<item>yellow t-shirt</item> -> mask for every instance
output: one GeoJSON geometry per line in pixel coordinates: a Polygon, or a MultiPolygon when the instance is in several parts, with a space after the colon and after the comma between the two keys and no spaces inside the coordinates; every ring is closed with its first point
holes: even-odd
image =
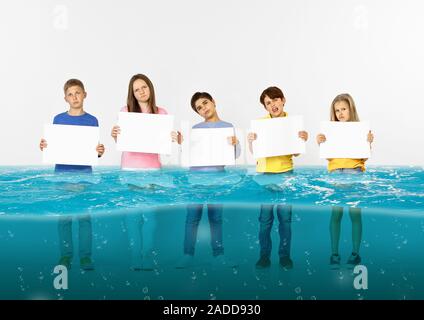
{"type": "MultiPolygon", "coordinates": [[[[281,173],[293,170],[293,166],[292,155],[285,155],[281,156],[278,156],[262,158],[257,159],[256,171],[263,173],[281,173]]],[[[272,117],[268,114],[267,116],[260,118],[261,119],[269,119],[272,117]]],[[[283,118],[289,115],[284,111],[283,118]]]]}
{"type": "Polygon", "coordinates": [[[341,169],[344,168],[349,169],[360,168],[364,173],[365,169],[365,159],[359,159],[339,158],[332,158],[334,159],[329,159],[328,166],[328,171],[333,171],[337,169],[341,169]]]}

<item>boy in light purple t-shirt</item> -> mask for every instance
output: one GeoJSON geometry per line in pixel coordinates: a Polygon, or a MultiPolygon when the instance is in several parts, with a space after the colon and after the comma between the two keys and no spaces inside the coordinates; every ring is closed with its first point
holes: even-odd
{"type": "MultiPolygon", "coordinates": [[[[195,125],[192,129],[205,128],[233,128],[232,124],[221,120],[217,114],[215,101],[209,93],[205,92],[196,92],[191,99],[191,106],[194,111],[204,118],[204,122],[195,125]]],[[[192,204],[187,206],[187,214],[185,228],[184,251],[184,255],[180,262],[175,266],[178,268],[186,268],[192,265],[195,249],[198,227],[202,216],[203,204],[192,204]]],[[[211,233],[211,241],[213,254],[215,263],[232,267],[237,266],[224,257],[224,251],[222,239],[222,216],[223,206],[219,204],[208,204],[207,207],[211,233]]],[[[190,171],[203,172],[223,172],[226,166],[203,166],[201,167],[190,167],[190,171]]],[[[235,135],[228,138],[228,143],[235,147],[235,158],[239,157],[240,153],[240,145],[235,135]]]]}

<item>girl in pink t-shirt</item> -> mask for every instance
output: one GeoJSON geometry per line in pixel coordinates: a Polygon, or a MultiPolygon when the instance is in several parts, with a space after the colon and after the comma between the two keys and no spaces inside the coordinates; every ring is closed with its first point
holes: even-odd
{"type": "MultiPolygon", "coordinates": [[[[142,113],[167,114],[166,110],[157,106],[156,107],[155,93],[153,85],[149,78],[142,74],[136,74],[131,79],[129,84],[127,101],[127,105],[121,109],[121,112],[135,112],[142,113]]],[[[123,152],[121,158],[121,168],[124,170],[135,170],[160,169],[161,167],[160,159],[158,154],[137,152],[123,152]]],[[[117,140],[117,136],[120,132],[119,126],[115,125],[112,129],[111,134],[115,141],[117,140]]],[[[171,133],[172,141],[181,143],[178,141],[179,134],[175,131],[171,133]]]]}
{"type": "MultiPolygon", "coordinates": [[[[155,212],[150,210],[142,215],[136,214],[128,214],[126,217],[127,230],[132,254],[132,270],[153,270],[155,266],[153,246],[153,234],[155,227],[155,212]]],[[[156,105],[154,88],[152,83],[148,77],[142,74],[136,74],[131,78],[128,89],[127,105],[121,109],[121,112],[132,112],[162,114],[167,114],[166,110],[156,105]]],[[[161,169],[161,164],[160,159],[158,154],[135,152],[123,152],[121,159],[121,170],[142,170],[161,169]]],[[[173,142],[181,143],[181,135],[176,132],[172,132],[170,137],[173,142]]],[[[116,142],[120,129],[116,124],[112,129],[111,135],[116,142]]]]}

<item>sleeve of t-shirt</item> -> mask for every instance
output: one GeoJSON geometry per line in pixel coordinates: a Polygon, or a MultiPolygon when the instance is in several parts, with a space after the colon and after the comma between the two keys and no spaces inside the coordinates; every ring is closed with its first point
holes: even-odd
{"type": "MultiPolygon", "coordinates": [[[[237,144],[235,146],[235,157],[236,159],[240,157],[241,153],[241,148],[239,140],[237,138],[237,144]]],[[[231,125],[234,130],[234,136],[235,134],[235,129],[233,125],[231,125]]]]}
{"type": "Polygon", "coordinates": [[[53,124],[58,124],[59,120],[59,116],[61,115],[56,115],[53,120],[53,124]]]}
{"type": "MultiPolygon", "coordinates": [[[[239,158],[241,154],[241,147],[239,141],[237,141],[237,144],[235,146],[235,159],[239,158]]],[[[228,123],[229,127],[231,127],[234,131],[234,136],[235,134],[235,130],[234,126],[230,123],[228,123]]],[[[227,127],[226,125],[225,127],[227,127]]]]}
{"type": "Polygon", "coordinates": [[[164,115],[168,114],[166,110],[164,108],[158,107],[158,114],[166,114],[164,115]]]}

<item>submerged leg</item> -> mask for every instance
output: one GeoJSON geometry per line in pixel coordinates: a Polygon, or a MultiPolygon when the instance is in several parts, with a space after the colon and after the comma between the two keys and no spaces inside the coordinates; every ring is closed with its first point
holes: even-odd
{"type": "Polygon", "coordinates": [[[223,205],[208,205],[208,215],[210,227],[211,235],[211,244],[213,252],[213,256],[216,256],[224,254],[223,242],[222,225],[222,217],[223,205]]]}
{"type": "Polygon", "coordinates": [[[332,210],[330,222],[330,230],[331,246],[332,254],[334,255],[338,255],[339,251],[340,232],[341,230],[341,221],[343,214],[343,209],[344,208],[335,206],[336,207],[332,207],[332,210]]]}
{"type": "Polygon", "coordinates": [[[62,257],[67,256],[72,258],[73,254],[72,223],[72,216],[63,216],[59,218],[58,225],[59,242],[60,248],[60,252],[62,257]]]}
{"type": "Polygon", "coordinates": [[[360,246],[362,238],[362,228],[361,209],[359,208],[349,208],[349,213],[352,224],[352,252],[358,254],[359,254],[360,246]]]}
{"type": "Polygon", "coordinates": [[[193,204],[187,206],[187,213],[185,227],[184,250],[184,254],[193,256],[195,252],[195,246],[197,239],[197,235],[199,223],[201,219],[203,206],[202,204],[193,204]]]}
{"type": "Polygon", "coordinates": [[[80,258],[89,257],[91,257],[92,253],[92,229],[91,216],[89,215],[84,215],[79,217],[78,216],[79,228],[79,252],[80,258]]]}
{"type": "Polygon", "coordinates": [[[272,246],[271,233],[274,217],[273,212],[273,205],[261,205],[261,209],[259,218],[260,226],[259,234],[260,252],[260,256],[270,258],[272,246]]]}
{"type": "Polygon", "coordinates": [[[290,257],[291,242],[291,233],[292,205],[277,205],[277,216],[279,220],[279,234],[280,238],[279,253],[280,258],[285,258],[290,257]]]}

